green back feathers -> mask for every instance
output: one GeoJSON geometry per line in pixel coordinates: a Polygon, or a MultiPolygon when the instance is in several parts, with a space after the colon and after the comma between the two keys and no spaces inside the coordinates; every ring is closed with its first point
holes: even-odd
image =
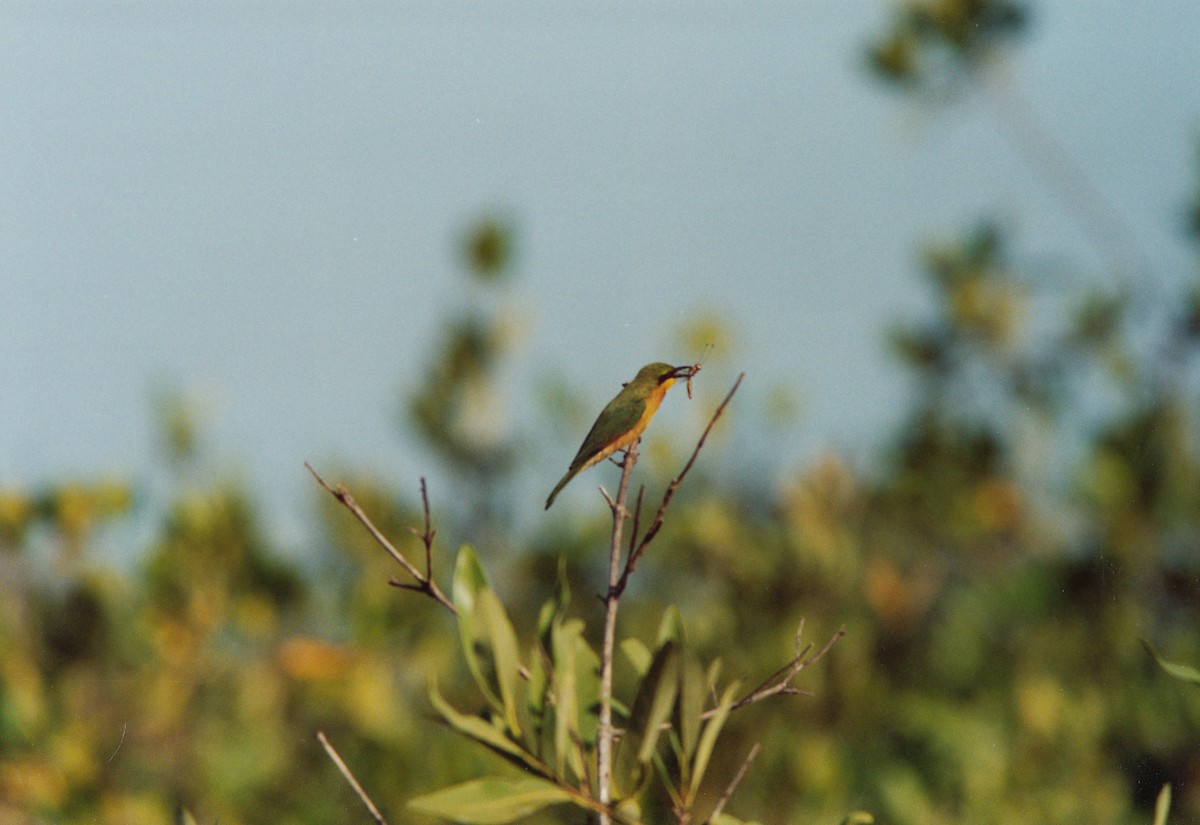
{"type": "Polygon", "coordinates": [[[662,378],[673,372],[675,368],[668,364],[657,362],[643,367],[638,373],[609,403],[600,414],[571,463],[570,470],[580,470],[606,446],[631,429],[640,421],[646,410],[646,398],[658,385],[662,378]]]}
{"type": "Polygon", "coordinates": [[[633,429],[641,420],[646,410],[646,398],[656,389],[663,379],[673,374],[676,368],[666,363],[657,362],[642,367],[634,379],[626,384],[622,390],[613,398],[600,414],[585,438],[566,474],[555,487],[546,504],[547,510],[560,490],[579,472],[611,454],[603,451],[621,436],[633,429]]]}

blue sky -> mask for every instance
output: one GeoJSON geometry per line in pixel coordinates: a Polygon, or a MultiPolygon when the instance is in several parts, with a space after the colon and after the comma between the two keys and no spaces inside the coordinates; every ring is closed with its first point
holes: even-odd
{"type": "MultiPolygon", "coordinates": [[[[414,484],[423,459],[395,435],[398,398],[418,379],[440,321],[467,301],[454,246],[464,226],[489,209],[512,216],[519,248],[511,304],[520,322],[515,392],[545,374],[563,374],[599,407],[643,362],[695,358],[669,349],[672,327],[705,310],[720,309],[736,338],[735,358],[705,376],[722,388],[745,369],[749,392],[783,382],[794,388],[804,411],[778,453],[797,462],[828,446],[863,456],[897,415],[905,384],[885,355],[886,327],[926,305],[915,263],[918,246],[991,215],[1006,221],[1028,261],[1066,261],[1082,281],[1118,278],[1008,140],[985,97],[943,111],[888,95],[863,70],[863,48],[885,26],[889,5],[878,0],[783,3],[610,3],[581,12],[556,3],[150,3],[0,4],[0,287],[0,484],[117,472],[139,478],[153,464],[152,391],[163,384],[196,391],[211,414],[211,439],[255,487],[293,498],[308,484],[299,462],[338,456],[414,484]]],[[[1185,0],[1143,6],[1107,1],[1034,5],[1032,32],[999,70],[1064,146],[1151,266],[1137,277],[1192,277],[1196,265],[1179,230],[1181,208],[1194,189],[1200,117],[1200,4],[1185,0]]],[[[549,483],[578,444],[553,447],[549,483]]]]}

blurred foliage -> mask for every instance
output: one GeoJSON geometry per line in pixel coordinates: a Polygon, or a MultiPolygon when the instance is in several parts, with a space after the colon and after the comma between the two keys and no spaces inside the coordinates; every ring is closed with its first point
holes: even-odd
{"type": "MultiPolygon", "coordinates": [[[[826,638],[843,623],[848,633],[801,681],[815,695],[762,702],[731,714],[707,770],[712,788],[723,789],[755,742],[763,749],[727,810],[766,823],[868,821],[895,823],[1161,823],[1170,783],[1173,822],[1200,820],[1200,695],[1192,681],[1200,654],[1200,284],[1193,276],[1173,293],[1138,283],[1053,290],[1024,269],[1010,232],[987,221],[927,247],[921,257],[931,311],[892,330],[892,352],[912,377],[911,403],[875,465],[857,468],[832,452],[771,483],[756,460],[740,461],[738,421],[755,418],[741,396],[701,458],[625,597],[619,638],[656,639],[666,606],[677,605],[690,648],[701,661],[722,660],[722,682],[758,683],[793,654],[794,629],[803,615],[811,638],[826,638]]],[[[162,402],[164,461],[175,475],[164,490],[124,480],[65,480],[39,489],[0,483],[0,823],[359,822],[366,816],[313,737],[322,728],[391,821],[430,822],[404,805],[450,785],[492,799],[523,788],[498,758],[464,746],[429,720],[429,676],[437,675],[440,718],[510,705],[490,663],[472,665],[456,650],[454,619],[436,603],[385,585],[400,572],[357,524],[321,490],[311,557],[298,558],[278,548],[253,497],[235,482],[197,466],[206,451],[188,406],[162,402]],[[116,539],[139,542],[134,566],[107,562],[104,547],[116,539]],[[499,774],[501,785],[463,784],[499,774]]],[[[477,541],[518,639],[547,629],[539,610],[562,586],[579,595],[554,615],[562,641],[579,627],[576,654],[595,642],[608,514],[561,511],[512,541],[526,552],[496,558],[488,527],[513,529],[496,497],[511,494],[523,451],[496,411],[514,320],[502,301],[512,254],[512,227],[487,217],[466,234],[461,248],[472,290],[468,312],[448,320],[422,383],[408,395],[410,423],[435,455],[458,472],[460,497],[480,496],[462,511],[434,496],[434,520],[477,541]]],[[[907,89],[973,72],[990,51],[1023,30],[1029,12],[1011,2],[904,2],[871,56],[877,70],[907,89]]],[[[715,379],[734,339],[718,318],[704,317],[680,333],[692,348],[713,345],[685,426],[650,428],[669,460],[683,459],[723,389],[715,379]]],[[[417,496],[347,472],[342,479],[385,535],[419,558],[420,545],[405,529],[422,521],[417,496]]],[[[634,697],[650,648],[617,661],[617,695],[634,697]]],[[[645,822],[670,822],[669,797],[651,794],[641,807],[645,822]]],[[[637,469],[652,509],[663,486],[647,460],[637,469]]],[[[453,561],[439,541],[433,561],[438,581],[451,581],[453,561]]],[[[554,406],[566,406],[573,388],[554,386],[554,406]]],[[[496,644],[494,621],[471,637],[496,644]]],[[[1200,238],[1193,203],[1188,228],[1200,238]]]]}
{"type": "Polygon", "coordinates": [[[1004,0],[908,0],[897,5],[888,31],[868,51],[869,65],[880,78],[912,91],[939,91],[977,73],[998,48],[1008,43],[1028,25],[1029,12],[1025,5],[1004,0]]]}
{"type": "Polygon", "coordinates": [[[459,251],[471,285],[479,288],[471,294],[470,307],[445,325],[423,381],[407,394],[407,421],[442,462],[460,479],[455,498],[467,501],[466,528],[493,533],[506,501],[499,480],[513,471],[517,448],[516,436],[506,414],[500,376],[503,359],[512,353],[520,325],[515,311],[501,302],[499,293],[491,291],[505,283],[512,256],[513,230],[509,222],[493,215],[479,219],[462,237],[459,251]]]}

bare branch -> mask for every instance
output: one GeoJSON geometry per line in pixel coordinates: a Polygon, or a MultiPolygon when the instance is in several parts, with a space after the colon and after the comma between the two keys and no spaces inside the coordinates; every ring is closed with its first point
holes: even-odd
{"type": "Polygon", "coordinates": [[[317,738],[327,754],[337,767],[369,812],[376,825],[388,825],[386,820],[358,782],[344,761],[330,743],[322,731],[317,731],[317,738]]]}
{"type": "Polygon", "coordinates": [[[631,575],[642,555],[661,529],[667,509],[676,491],[693,466],[711,431],[738,389],[745,375],[744,371],[739,375],[731,389],[714,412],[683,469],[672,481],[667,488],[652,523],[641,540],[629,554],[617,584],[618,592],[623,592],[631,575]]]}
{"type": "Polygon", "coordinates": [[[327,491],[359,521],[378,544],[414,579],[415,583],[408,583],[390,579],[389,584],[396,587],[426,594],[440,603],[453,613],[457,614],[456,607],[434,581],[432,571],[432,544],[437,531],[432,528],[425,478],[421,478],[421,489],[424,508],[425,528],[423,532],[417,532],[414,527],[408,529],[424,543],[427,570],[423,573],[402,554],[373,523],[343,484],[332,486],[321,477],[309,463],[305,462],[305,466],[320,486],[327,491]]]}
{"type": "Polygon", "coordinates": [[[638,456],[638,440],[627,448],[621,462],[622,472],[616,500],[610,502],[613,518],[613,525],[605,603],[605,619],[601,655],[600,684],[600,702],[597,737],[597,797],[600,825],[611,825],[612,817],[609,807],[611,799],[611,776],[614,734],[612,719],[612,687],[616,621],[622,589],[618,586],[620,579],[621,539],[624,521],[628,516],[626,505],[630,478],[638,456]]]}
{"type": "MultiPolygon", "coordinates": [[[[432,581],[432,548],[433,540],[437,531],[431,527],[431,518],[426,479],[421,476],[420,485],[423,507],[425,529],[421,537],[425,548],[426,564],[426,578],[432,581]]],[[[410,529],[415,535],[415,529],[410,529]]]]}
{"type": "MultiPolygon", "coordinates": [[[[798,651],[795,657],[765,680],[758,686],[732,705],[731,710],[737,710],[776,695],[812,695],[805,691],[792,685],[791,681],[801,672],[823,657],[839,639],[845,635],[845,627],[843,624],[819,651],[806,658],[806,654],[812,649],[812,645],[806,645],[798,651]]],[[[715,714],[715,709],[703,713],[701,718],[708,718],[715,714]]],[[[799,627],[803,627],[803,619],[799,627]]],[[[799,635],[796,642],[799,644],[799,635]]]]}
{"type": "Polygon", "coordinates": [[[617,503],[603,486],[601,484],[598,489],[608,505],[611,511],[616,512],[617,507],[617,503]]]}

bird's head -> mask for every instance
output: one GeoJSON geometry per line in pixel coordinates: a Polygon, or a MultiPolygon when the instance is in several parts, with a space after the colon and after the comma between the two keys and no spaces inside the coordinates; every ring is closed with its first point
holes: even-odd
{"type": "Polygon", "coordinates": [[[661,384],[681,378],[689,379],[699,371],[699,365],[674,366],[660,361],[643,366],[633,381],[649,383],[656,385],[661,384]]]}

